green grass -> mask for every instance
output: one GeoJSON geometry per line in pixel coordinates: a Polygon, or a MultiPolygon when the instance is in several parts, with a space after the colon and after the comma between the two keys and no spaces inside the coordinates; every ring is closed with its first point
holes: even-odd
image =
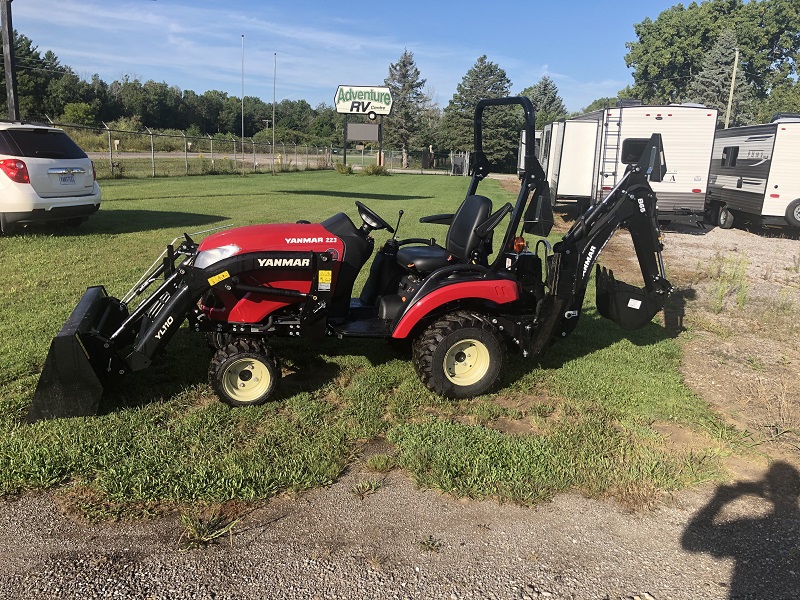
{"type": "MultiPolygon", "coordinates": [[[[394,225],[400,208],[405,211],[399,237],[445,237],[445,227],[418,223],[420,216],[453,211],[465,194],[467,178],[406,175],[387,177],[343,176],[330,171],[272,175],[220,176],[104,181],[102,209],[77,231],[37,229],[0,241],[1,304],[0,340],[0,496],[69,485],[93,500],[92,514],[120,514],[119,506],[171,502],[200,503],[258,499],[333,483],[371,439],[386,438],[396,446],[391,462],[409,470],[420,483],[459,495],[534,503],[570,488],[592,495],[640,493],[680,488],[716,476],[720,440],[705,433],[717,419],[681,382],[679,345],[654,324],[628,334],[595,313],[591,289],[578,331],[535,363],[510,355],[496,393],[455,403],[432,395],[418,382],[407,356],[382,340],[346,342],[328,339],[310,346],[300,340],[275,339],[273,346],[284,367],[284,380],[275,400],[264,406],[233,410],[218,402],[205,378],[211,351],[184,327],[168,345],[168,354],[148,369],[125,377],[124,384],[107,392],[98,417],[57,420],[28,425],[23,423],[49,344],[88,285],[104,284],[111,295],[121,297],[174,237],[222,226],[269,222],[320,221],[341,210],[358,220],[353,200],[361,200],[394,225]],[[657,420],[693,427],[705,441],[703,447],[681,452],[664,450],[651,426],[657,420]],[[514,434],[498,424],[515,423],[514,434]]],[[[499,205],[514,198],[490,179],[480,189],[499,205]]],[[[388,235],[375,232],[378,244],[388,235]]]]}

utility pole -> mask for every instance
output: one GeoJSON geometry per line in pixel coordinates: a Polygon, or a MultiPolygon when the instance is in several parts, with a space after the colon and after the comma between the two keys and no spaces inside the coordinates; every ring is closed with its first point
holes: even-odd
{"type": "Polygon", "coordinates": [[[14,55],[14,44],[12,18],[11,4],[12,0],[0,0],[2,16],[2,39],[4,60],[5,78],[7,96],[8,118],[12,121],[18,121],[20,120],[14,55]]]}
{"type": "Polygon", "coordinates": [[[729,120],[731,111],[735,85],[737,69],[738,68],[739,50],[740,49],[736,48],[735,53],[735,59],[733,69],[731,85],[730,90],[725,119],[724,128],[727,129],[729,124],[729,120]]]}

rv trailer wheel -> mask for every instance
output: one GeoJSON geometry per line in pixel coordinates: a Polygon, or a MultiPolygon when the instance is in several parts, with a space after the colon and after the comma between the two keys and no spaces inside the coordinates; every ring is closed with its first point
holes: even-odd
{"type": "Polygon", "coordinates": [[[790,225],[796,227],[800,227],[800,199],[796,199],[788,205],[786,212],[786,219],[790,225]]]}
{"type": "Polygon", "coordinates": [[[209,380],[215,392],[222,401],[233,407],[260,405],[267,401],[274,391],[280,376],[280,370],[269,349],[255,340],[243,338],[239,338],[217,351],[214,355],[209,366],[209,380]]]}
{"type": "Polygon", "coordinates": [[[734,223],[734,218],[732,214],[728,209],[726,205],[723,205],[719,207],[717,223],[721,229],[731,229],[734,223]]]}
{"type": "Polygon", "coordinates": [[[496,380],[502,367],[503,357],[503,344],[499,333],[495,327],[478,314],[466,311],[458,311],[445,316],[428,327],[415,342],[413,348],[413,362],[420,381],[435,393],[453,398],[469,398],[486,392],[496,380]]]}

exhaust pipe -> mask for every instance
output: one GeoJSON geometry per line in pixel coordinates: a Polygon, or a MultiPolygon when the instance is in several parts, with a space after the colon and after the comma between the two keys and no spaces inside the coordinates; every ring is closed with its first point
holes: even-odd
{"type": "Polygon", "coordinates": [[[114,331],[127,316],[127,310],[117,299],[108,296],[103,286],[94,286],[88,288],[57,336],[52,340],[27,418],[29,423],[45,419],[96,415],[103,392],[103,381],[109,374],[125,370],[125,364],[118,357],[111,344],[104,339],[103,332],[114,331]]]}

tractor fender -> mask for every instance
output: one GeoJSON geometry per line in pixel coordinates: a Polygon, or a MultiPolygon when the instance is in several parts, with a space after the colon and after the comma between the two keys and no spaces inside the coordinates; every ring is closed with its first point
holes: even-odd
{"type": "Polygon", "coordinates": [[[481,281],[467,281],[448,285],[436,289],[427,294],[406,310],[392,332],[392,337],[401,339],[407,337],[418,323],[433,311],[446,304],[457,301],[479,300],[488,301],[498,304],[506,304],[516,301],[520,298],[518,285],[515,281],[503,279],[494,279],[481,281]]]}

